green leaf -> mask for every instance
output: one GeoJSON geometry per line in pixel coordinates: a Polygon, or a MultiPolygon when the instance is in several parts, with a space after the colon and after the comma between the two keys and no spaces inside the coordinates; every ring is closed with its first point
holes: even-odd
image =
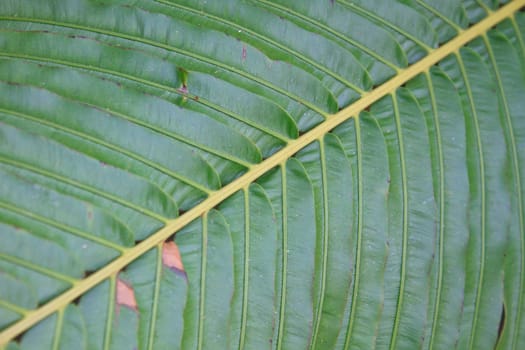
{"type": "Polygon", "coordinates": [[[3,0],[0,10],[0,333],[0,349],[418,349],[522,349],[525,345],[525,62],[525,0],[274,1],[262,0],[193,1],[179,0],[3,0]]]}

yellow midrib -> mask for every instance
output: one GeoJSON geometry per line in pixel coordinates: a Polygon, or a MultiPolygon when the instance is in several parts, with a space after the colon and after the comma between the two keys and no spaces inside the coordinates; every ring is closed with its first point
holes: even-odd
{"type": "Polygon", "coordinates": [[[101,282],[124,268],[130,263],[165,240],[179,230],[238,191],[248,186],[257,179],[271,169],[283,163],[308,144],[319,139],[328,132],[346,120],[357,115],[368,106],[389,94],[408,81],[431,67],[450,54],[458,50],[467,43],[485,32],[503,20],[511,16],[525,4],[525,0],[514,0],[475,25],[464,31],[447,43],[431,52],[426,57],[407,68],[400,71],[395,77],[363,96],[356,102],[330,117],[324,122],[295,140],[269,158],[258,164],[251,167],[249,171],[236,180],[210,195],[207,199],[179,217],[168,222],[166,226],[137,245],[124,252],[122,256],[86,278],[78,282],[69,290],[35,310],[30,312],[21,320],[0,333],[0,346],[2,346],[41,320],[65,306],[101,282]]]}

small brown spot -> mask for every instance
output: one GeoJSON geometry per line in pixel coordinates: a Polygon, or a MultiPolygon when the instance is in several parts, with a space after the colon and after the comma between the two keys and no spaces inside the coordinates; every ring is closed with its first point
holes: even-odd
{"type": "Polygon", "coordinates": [[[124,306],[129,308],[137,312],[137,305],[135,296],[133,288],[118,277],[116,288],[116,301],[118,306],[124,306]]]}
{"type": "Polygon", "coordinates": [[[92,221],[93,219],[93,211],[89,208],[88,207],[87,213],[87,217],[89,221],[92,221]]]}
{"type": "Polygon", "coordinates": [[[192,98],[196,101],[199,101],[199,96],[195,96],[192,98]]]}
{"type": "Polygon", "coordinates": [[[242,59],[243,61],[246,60],[247,54],[247,50],[245,45],[243,45],[242,50],[242,59]]]}
{"type": "Polygon", "coordinates": [[[177,272],[184,272],[184,269],[179,249],[177,245],[172,241],[170,242],[164,242],[162,250],[162,261],[165,266],[177,272]]]}

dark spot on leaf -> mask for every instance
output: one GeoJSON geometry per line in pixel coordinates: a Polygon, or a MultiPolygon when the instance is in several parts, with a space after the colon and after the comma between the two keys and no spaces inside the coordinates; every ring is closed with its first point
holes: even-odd
{"type": "Polygon", "coordinates": [[[192,98],[196,101],[199,101],[199,96],[195,96],[192,98]]]}
{"type": "Polygon", "coordinates": [[[92,221],[93,219],[93,212],[91,208],[88,208],[87,211],[87,217],[89,221],[92,221]]]}
{"type": "Polygon", "coordinates": [[[90,270],[86,270],[84,273],[84,278],[86,278],[93,274],[95,271],[90,270]]]}
{"type": "Polygon", "coordinates": [[[68,36],[68,37],[73,39],[77,37],[76,36],[71,34],[69,35],[68,36]]]}
{"type": "Polygon", "coordinates": [[[79,305],[81,298],[81,296],[78,297],[72,301],[73,304],[78,305],[79,305]]]}
{"type": "Polygon", "coordinates": [[[499,340],[503,332],[505,324],[506,313],[505,310],[505,305],[503,304],[502,306],[502,310],[499,324],[498,333],[498,340],[499,340]]]}
{"type": "Polygon", "coordinates": [[[247,46],[243,45],[242,50],[242,60],[245,61],[247,56],[247,52],[246,47],[247,46]]]}
{"type": "Polygon", "coordinates": [[[13,339],[13,342],[20,343],[22,340],[22,338],[25,333],[23,332],[17,336],[13,339]]]}

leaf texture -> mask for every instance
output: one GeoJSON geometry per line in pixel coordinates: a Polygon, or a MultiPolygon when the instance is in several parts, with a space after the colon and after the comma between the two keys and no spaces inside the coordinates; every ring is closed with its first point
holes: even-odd
{"type": "Polygon", "coordinates": [[[525,2],[457,0],[347,1],[230,0],[226,1],[144,0],[4,0],[0,9],[0,349],[434,349],[520,349],[525,347],[525,189],[525,103],[525,2]]]}

